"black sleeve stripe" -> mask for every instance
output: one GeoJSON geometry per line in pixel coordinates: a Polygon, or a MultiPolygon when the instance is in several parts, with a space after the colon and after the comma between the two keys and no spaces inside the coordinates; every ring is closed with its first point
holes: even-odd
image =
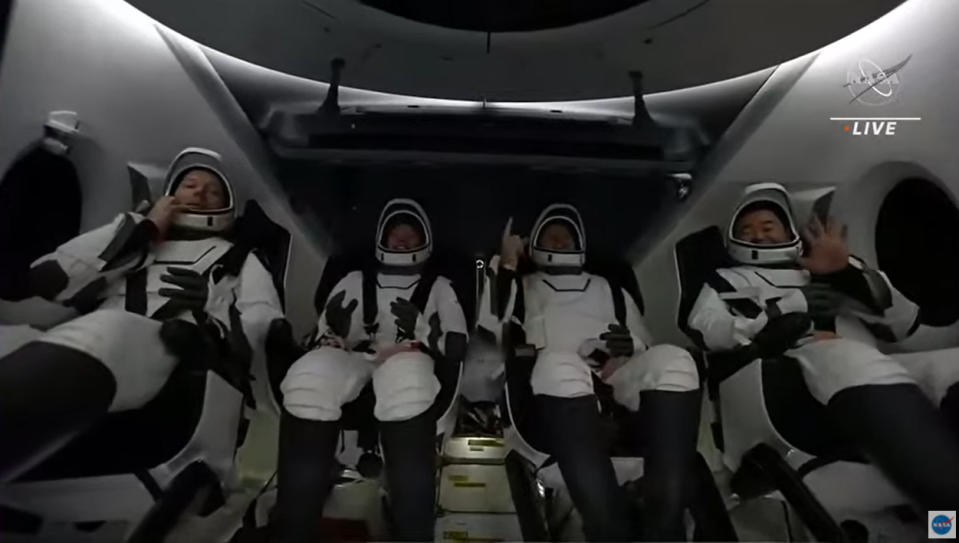
{"type": "Polygon", "coordinates": [[[98,258],[106,263],[102,271],[106,271],[120,267],[128,263],[135,258],[142,257],[144,252],[148,249],[149,243],[154,237],[156,233],[156,227],[152,221],[146,220],[136,223],[126,215],[115,237],[98,258]]]}

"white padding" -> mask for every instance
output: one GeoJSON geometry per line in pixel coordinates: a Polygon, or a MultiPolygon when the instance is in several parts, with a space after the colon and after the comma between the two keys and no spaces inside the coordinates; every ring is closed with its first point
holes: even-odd
{"type": "Polygon", "coordinates": [[[588,364],[577,354],[573,352],[554,352],[543,350],[538,356],[531,375],[531,385],[534,394],[546,395],[564,398],[569,398],[585,396],[593,393],[592,374],[588,364]]]}
{"type": "Polygon", "coordinates": [[[307,353],[291,366],[281,384],[284,406],[288,412],[297,417],[310,420],[333,421],[340,419],[342,405],[356,399],[368,381],[374,367],[372,363],[340,349],[329,347],[322,347],[307,353]]]}
{"type": "Polygon", "coordinates": [[[655,390],[681,392],[693,391],[699,389],[699,378],[696,364],[692,357],[686,350],[672,345],[664,344],[655,346],[644,352],[634,356],[624,365],[613,373],[606,381],[612,388],[615,401],[634,412],[640,408],[640,391],[655,390]]]}
{"type": "Polygon", "coordinates": [[[116,381],[117,390],[109,411],[114,412],[140,408],[154,397],[167,381],[177,361],[166,349],[159,336],[161,322],[136,314],[121,310],[99,310],[64,323],[50,330],[40,337],[39,341],[60,345],[84,352],[97,359],[110,370],[116,381]]]}
{"type": "Polygon", "coordinates": [[[811,342],[788,352],[799,361],[808,387],[814,398],[825,404],[838,392],[848,388],[865,385],[885,385],[915,382],[903,366],[874,347],[863,343],[840,338],[811,342]]]}
{"type": "Polygon", "coordinates": [[[373,384],[376,401],[374,413],[379,421],[394,421],[407,420],[424,412],[431,407],[441,387],[434,373],[433,359],[425,353],[415,351],[397,353],[389,358],[373,372],[373,384]]]}
{"type": "Polygon", "coordinates": [[[43,332],[26,325],[0,325],[0,357],[6,356],[27,343],[42,336],[43,332]]]}

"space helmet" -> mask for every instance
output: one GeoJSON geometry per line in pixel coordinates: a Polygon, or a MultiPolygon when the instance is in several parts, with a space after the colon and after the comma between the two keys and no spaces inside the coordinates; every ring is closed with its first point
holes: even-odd
{"type": "Polygon", "coordinates": [[[777,183],[756,183],[748,186],[728,225],[727,234],[727,252],[738,263],[762,266],[795,262],[801,252],[801,240],[794,219],[789,194],[783,186],[777,183]],[[737,238],[735,230],[736,223],[744,213],[754,211],[760,209],[767,209],[773,212],[783,224],[789,238],[785,243],[771,244],[759,244],[737,238]]]}
{"type": "Polygon", "coordinates": [[[390,201],[385,205],[380,215],[376,233],[376,258],[381,264],[392,267],[414,267],[423,264],[431,255],[433,244],[433,238],[430,222],[423,208],[413,199],[398,198],[390,201]],[[423,242],[420,246],[402,250],[391,250],[387,244],[389,231],[396,225],[401,223],[408,224],[419,231],[423,242]]]}
{"type": "Polygon", "coordinates": [[[551,205],[544,209],[535,223],[531,235],[529,247],[530,258],[538,267],[546,271],[555,270],[580,270],[585,263],[585,253],[586,249],[585,232],[582,219],[577,209],[573,205],[557,203],[551,205]],[[555,223],[559,223],[568,227],[574,238],[574,248],[569,250],[556,250],[547,248],[540,245],[540,239],[546,227],[555,223]]]}
{"type": "Polygon", "coordinates": [[[183,211],[177,214],[173,222],[176,227],[201,232],[219,233],[227,231],[233,226],[236,216],[236,208],[234,191],[223,170],[221,157],[217,152],[201,148],[192,147],[185,149],[178,154],[169,167],[166,181],[165,196],[170,196],[174,194],[180,183],[189,171],[199,169],[208,171],[218,177],[222,183],[227,201],[226,206],[218,209],[201,210],[193,209],[183,211]]]}

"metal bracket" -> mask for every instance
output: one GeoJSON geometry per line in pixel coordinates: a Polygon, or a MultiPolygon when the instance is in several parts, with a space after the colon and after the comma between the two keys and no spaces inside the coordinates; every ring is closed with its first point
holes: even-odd
{"type": "Polygon", "coordinates": [[[54,154],[63,155],[69,151],[70,147],[70,142],[79,132],[79,123],[77,113],[73,111],[61,110],[49,112],[46,122],[44,124],[44,134],[42,142],[45,148],[54,154]]]}
{"type": "Polygon", "coordinates": [[[328,90],[325,98],[320,108],[320,112],[325,115],[336,117],[340,115],[340,108],[338,102],[338,94],[342,71],[345,66],[345,60],[341,58],[334,58],[331,62],[331,75],[328,90]]]}

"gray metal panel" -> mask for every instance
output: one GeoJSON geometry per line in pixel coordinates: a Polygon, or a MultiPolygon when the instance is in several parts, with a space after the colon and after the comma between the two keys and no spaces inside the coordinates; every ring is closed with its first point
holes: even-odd
{"type": "Polygon", "coordinates": [[[452,463],[489,464],[502,464],[508,451],[503,438],[499,438],[476,436],[458,436],[448,440],[443,451],[443,459],[452,463]]]}
{"type": "Polygon", "coordinates": [[[441,510],[449,512],[490,513],[515,513],[507,474],[504,466],[474,465],[455,465],[447,465],[442,469],[439,494],[439,505],[441,510]]]}

